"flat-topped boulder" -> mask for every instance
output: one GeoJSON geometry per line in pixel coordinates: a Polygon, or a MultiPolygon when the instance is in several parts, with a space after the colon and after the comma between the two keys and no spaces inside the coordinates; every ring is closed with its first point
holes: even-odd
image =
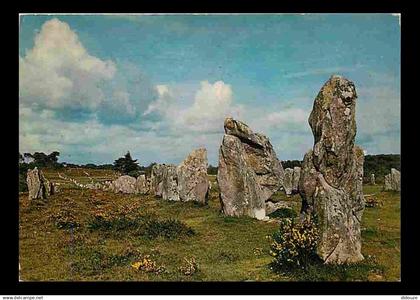
{"type": "Polygon", "coordinates": [[[365,205],[362,187],[363,179],[363,167],[364,157],[363,150],[354,144],[356,133],[355,107],[357,96],[354,84],[343,77],[334,74],[324,85],[315,99],[312,112],[309,117],[309,121],[315,140],[313,148],[304,157],[299,184],[299,192],[302,197],[302,209],[303,217],[310,218],[316,215],[320,238],[317,245],[317,253],[324,262],[337,264],[358,262],[364,258],[361,252],[361,239],[360,224],[365,205]]]}
{"type": "Polygon", "coordinates": [[[136,178],[131,176],[126,175],[122,175],[124,176],[121,176],[115,180],[110,184],[110,190],[116,193],[120,192],[123,193],[130,194],[134,194],[137,192],[136,187],[136,178]]]}

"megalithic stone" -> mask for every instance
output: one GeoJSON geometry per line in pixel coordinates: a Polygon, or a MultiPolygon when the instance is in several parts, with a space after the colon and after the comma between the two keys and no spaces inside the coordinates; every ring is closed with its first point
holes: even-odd
{"type": "Polygon", "coordinates": [[[362,260],[360,224],[364,209],[364,199],[362,187],[364,154],[362,149],[355,145],[356,127],[355,109],[357,96],[354,84],[345,78],[334,74],[323,86],[315,99],[312,112],[309,117],[309,123],[315,139],[313,148],[304,157],[299,184],[299,192],[302,197],[302,216],[307,218],[316,217],[320,233],[320,237],[317,247],[317,253],[324,262],[333,264],[352,263],[362,260]]]}

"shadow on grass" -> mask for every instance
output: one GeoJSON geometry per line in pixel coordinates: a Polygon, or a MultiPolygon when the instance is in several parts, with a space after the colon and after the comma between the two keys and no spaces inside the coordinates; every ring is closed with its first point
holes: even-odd
{"type": "Polygon", "coordinates": [[[273,263],[269,264],[269,268],[275,273],[288,276],[294,281],[370,281],[383,278],[384,271],[384,267],[380,265],[372,258],[368,257],[363,261],[358,263],[352,264],[332,265],[334,264],[324,264],[322,260],[316,259],[303,268],[284,269],[273,263]]]}

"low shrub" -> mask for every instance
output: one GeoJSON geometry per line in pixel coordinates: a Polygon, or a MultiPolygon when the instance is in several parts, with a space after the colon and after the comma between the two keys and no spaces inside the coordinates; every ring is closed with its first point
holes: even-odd
{"type": "Polygon", "coordinates": [[[365,207],[367,207],[371,208],[383,206],[383,201],[380,200],[375,197],[369,196],[371,197],[365,197],[365,207]]]}
{"type": "Polygon", "coordinates": [[[194,274],[199,271],[199,266],[194,257],[192,257],[189,259],[185,257],[184,260],[185,264],[179,267],[179,270],[183,275],[190,276],[194,274]]]}
{"type": "Polygon", "coordinates": [[[97,215],[90,219],[86,227],[91,230],[114,231],[118,231],[131,229],[136,228],[141,224],[142,220],[143,219],[137,218],[132,219],[127,217],[121,217],[113,218],[109,219],[102,216],[97,215]]]}
{"type": "Polygon", "coordinates": [[[96,215],[90,219],[86,227],[92,231],[97,230],[113,232],[118,231],[118,232],[132,230],[139,236],[143,236],[149,239],[155,239],[161,237],[167,239],[175,239],[184,236],[191,236],[195,234],[194,230],[181,221],[172,219],[162,220],[155,219],[150,216],[139,216],[135,217],[117,216],[108,217],[103,215],[96,215]]]}
{"type": "Polygon", "coordinates": [[[139,233],[151,239],[156,239],[154,238],[162,237],[168,239],[174,239],[178,238],[182,236],[191,236],[195,234],[195,231],[184,223],[178,220],[171,219],[167,220],[153,220],[153,219],[146,222],[145,226],[141,229],[139,233]]]}
{"type": "Polygon", "coordinates": [[[151,255],[144,255],[141,260],[136,262],[131,265],[134,269],[139,270],[146,272],[158,274],[160,274],[166,271],[166,269],[163,265],[159,266],[157,264],[150,256],[151,255]]]}
{"type": "Polygon", "coordinates": [[[297,217],[297,213],[292,209],[286,208],[281,208],[268,215],[271,218],[293,218],[297,217]]]}
{"type": "Polygon", "coordinates": [[[279,226],[279,230],[275,232],[272,236],[268,236],[271,242],[270,253],[275,259],[272,263],[272,267],[278,270],[289,271],[298,268],[306,268],[309,264],[309,263],[317,258],[316,251],[316,246],[318,238],[318,231],[314,221],[307,220],[300,222],[294,222],[293,219],[281,219],[279,226]]]}
{"type": "Polygon", "coordinates": [[[74,213],[70,210],[62,210],[52,216],[52,218],[54,221],[55,226],[60,229],[74,229],[80,227],[80,224],[77,220],[74,213]]]}

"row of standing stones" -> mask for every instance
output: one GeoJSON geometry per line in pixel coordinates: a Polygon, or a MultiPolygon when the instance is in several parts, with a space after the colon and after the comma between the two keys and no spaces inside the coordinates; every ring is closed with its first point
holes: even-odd
{"type": "MultiPolygon", "coordinates": [[[[310,219],[316,216],[320,237],[317,247],[317,253],[324,262],[337,264],[358,262],[363,259],[361,251],[361,235],[360,224],[365,205],[362,186],[364,154],[362,149],[354,144],[356,133],[355,108],[357,96],[354,84],[341,76],[333,75],[323,86],[315,99],[309,122],[315,139],[313,148],[306,153],[301,167],[288,168],[284,170],[268,138],[263,134],[255,133],[243,122],[226,117],[224,124],[225,133],[219,151],[219,161],[217,179],[220,191],[219,196],[223,213],[228,216],[248,216],[261,220],[268,220],[266,215],[280,208],[289,207],[288,201],[276,201],[270,197],[282,188],[287,195],[299,193],[302,199],[302,204],[300,220],[310,219]]],[[[151,194],[169,201],[195,201],[206,205],[211,185],[207,178],[207,149],[201,148],[192,152],[179,166],[159,164],[153,166],[149,179],[144,174],[136,178],[125,175],[113,181],[83,185],[71,180],[83,188],[100,189],[113,192],[151,194]]],[[[29,199],[44,198],[55,189],[37,169],[28,172],[29,199]]],[[[384,190],[400,191],[400,172],[391,168],[391,173],[385,177],[384,190]]],[[[370,181],[374,183],[374,174],[370,181]]]]}

